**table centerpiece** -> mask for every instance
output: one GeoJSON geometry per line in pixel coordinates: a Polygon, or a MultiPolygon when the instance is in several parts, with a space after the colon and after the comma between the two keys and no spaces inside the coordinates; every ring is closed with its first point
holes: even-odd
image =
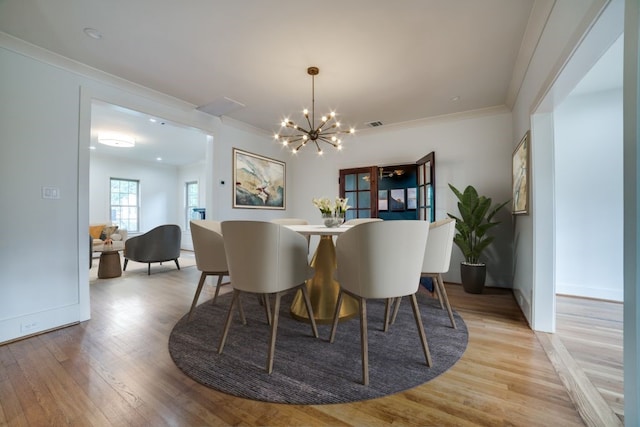
{"type": "Polygon", "coordinates": [[[319,209],[322,215],[323,220],[325,227],[337,227],[344,223],[346,211],[351,207],[347,205],[348,198],[344,198],[336,197],[333,203],[327,198],[323,197],[318,199],[312,199],[313,204],[319,209]]]}

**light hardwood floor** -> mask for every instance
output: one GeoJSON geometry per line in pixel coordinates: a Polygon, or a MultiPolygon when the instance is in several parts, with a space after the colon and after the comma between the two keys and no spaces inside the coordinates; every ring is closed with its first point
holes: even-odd
{"type": "Polygon", "coordinates": [[[556,299],[556,335],[538,333],[540,341],[543,345],[587,425],[594,426],[622,426],[624,421],[623,368],[623,303],[558,295],[556,299]]]}
{"type": "MultiPolygon", "coordinates": [[[[19,426],[65,425],[96,426],[147,425],[157,426],[244,425],[300,425],[363,426],[393,425],[446,426],[583,426],[583,422],[540,342],[527,325],[509,290],[489,289],[482,295],[466,295],[458,285],[447,285],[451,303],[467,324],[470,336],[467,351],[453,368],[426,384],[385,398],[349,404],[306,406],[272,404],[237,398],[209,389],[193,381],[174,366],[167,349],[168,336],[174,324],[188,311],[199,276],[195,266],[186,266],[181,271],[171,270],[149,276],[127,272],[120,278],[91,281],[92,319],[81,324],[0,346],[0,425],[19,426]]],[[[203,290],[202,300],[213,297],[213,288],[203,290]]]]}

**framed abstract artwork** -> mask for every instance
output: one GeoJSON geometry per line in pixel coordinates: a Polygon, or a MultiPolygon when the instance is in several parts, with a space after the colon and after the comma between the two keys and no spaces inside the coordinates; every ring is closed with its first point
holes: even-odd
{"type": "Polygon", "coordinates": [[[403,188],[401,189],[390,189],[390,195],[389,206],[391,211],[403,211],[406,209],[405,194],[405,189],[403,188]]]}
{"type": "Polygon", "coordinates": [[[522,139],[518,144],[512,156],[512,214],[517,215],[525,215],[529,213],[529,145],[530,133],[528,130],[522,139]]]}
{"type": "Polygon", "coordinates": [[[234,184],[233,197],[233,208],[268,209],[279,209],[284,210],[286,206],[286,164],[281,161],[233,148],[233,180],[234,184]]]}

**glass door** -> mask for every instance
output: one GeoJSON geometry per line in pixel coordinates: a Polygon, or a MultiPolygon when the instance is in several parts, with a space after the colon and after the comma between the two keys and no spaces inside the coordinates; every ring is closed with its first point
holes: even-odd
{"type": "Polygon", "coordinates": [[[377,167],[373,166],[369,167],[340,170],[340,197],[344,197],[348,198],[348,205],[352,207],[346,213],[345,220],[356,218],[375,218],[378,216],[377,203],[377,167]]]}

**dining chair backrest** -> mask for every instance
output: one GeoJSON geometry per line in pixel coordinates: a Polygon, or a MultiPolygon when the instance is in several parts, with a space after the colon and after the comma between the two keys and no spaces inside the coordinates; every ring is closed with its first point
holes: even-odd
{"type": "Polygon", "coordinates": [[[276,224],[287,225],[308,225],[309,223],[307,220],[298,218],[278,218],[276,219],[272,219],[271,222],[276,224]]]}
{"type": "Polygon", "coordinates": [[[197,269],[204,272],[224,272],[228,271],[226,256],[220,222],[211,220],[191,220],[190,225],[191,233],[196,261],[197,269]]]}
{"type": "Polygon", "coordinates": [[[343,224],[346,225],[355,225],[372,222],[375,222],[384,221],[380,218],[355,218],[353,219],[348,220],[343,224]]]}
{"type": "Polygon", "coordinates": [[[234,221],[223,221],[221,225],[225,243],[225,249],[232,287],[245,292],[268,293],[273,293],[292,288],[302,283],[313,275],[313,269],[309,266],[307,256],[307,240],[300,234],[282,225],[269,222],[232,220],[234,221]]]}
{"type": "Polygon", "coordinates": [[[456,224],[455,219],[450,218],[438,221],[430,223],[429,239],[428,237],[422,268],[422,273],[446,273],[449,269],[450,263],[456,224]]]}
{"type": "Polygon", "coordinates": [[[418,289],[422,263],[429,233],[429,225],[426,221],[410,220],[398,220],[363,223],[346,231],[337,238],[336,245],[337,269],[337,279],[341,287],[352,293],[365,298],[391,298],[414,294],[418,289]]]}

